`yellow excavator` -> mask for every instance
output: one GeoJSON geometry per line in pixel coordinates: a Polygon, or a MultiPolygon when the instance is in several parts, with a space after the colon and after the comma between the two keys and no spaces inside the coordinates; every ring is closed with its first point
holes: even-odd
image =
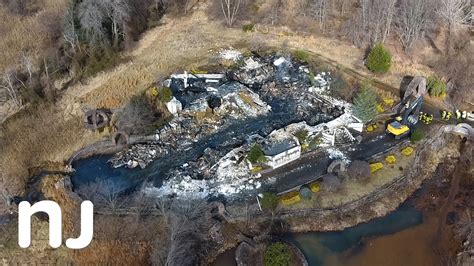
{"type": "Polygon", "coordinates": [[[410,135],[410,133],[414,126],[418,123],[420,111],[423,103],[423,96],[426,91],[426,79],[422,77],[415,77],[409,85],[407,90],[402,100],[395,108],[397,109],[395,119],[390,123],[388,125],[386,129],[386,133],[395,137],[395,139],[401,139],[410,135]],[[410,100],[414,100],[410,103],[410,100]]]}
{"type": "Polygon", "coordinates": [[[405,110],[404,110],[396,116],[394,121],[388,124],[386,131],[386,133],[392,135],[397,139],[401,139],[409,135],[413,127],[418,123],[420,110],[423,102],[423,96],[418,96],[410,105],[407,101],[405,110]]]}

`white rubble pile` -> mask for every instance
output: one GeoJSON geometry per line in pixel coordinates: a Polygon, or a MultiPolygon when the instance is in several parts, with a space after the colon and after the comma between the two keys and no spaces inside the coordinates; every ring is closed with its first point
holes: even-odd
{"type": "Polygon", "coordinates": [[[249,71],[257,69],[263,66],[263,65],[258,62],[251,57],[250,57],[245,60],[245,64],[243,68],[244,70],[249,71]]]}
{"type": "Polygon", "coordinates": [[[178,114],[183,109],[182,104],[181,102],[174,97],[173,97],[170,102],[166,103],[167,108],[170,113],[174,115],[178,114]]]}
{"type": "Polygon", "coordinates": [[[233,150],[220,159],[218,163],[211,168],[215,168],[215,177],[210,180],[196,180],[187,175],[182,177],[180,176],[174,176],[164,182],[160,188],[152,187],[146,187],[144,191],[150,196],[159,197],[174,195],[183,198],[204,198],[209,196],[222,194],[228,196],[250,190],[261,188],[261,182],[257,180],[261,176],[250,174],[249,167],[245,160],[239,160],[244,155],[242,146],[233,150]]]}
{"type": "Polygon", "coordinates": [[[267,114],[271,109],[271,108],[268,104],[261,100],[259,96],[251,90],[244,88],[228,93],[222,97],[223,102],[221,106],[215,109],[216,113],[222,116],[230,115],[234,117],[240,117],[238,118],[249,117],[254,117],[267,114]],[[248,99],[244,100],[243,97],[247,97],[251,100],[253,104],[249,104],[248,99]]]}
{"type": "Polygon", "coordinates": [[[346,163],[350,163],[350,161],[347,156],[344,152],[336,148],[331,147],[326,149],[326,153],[327,153],[330,159],[337,160],[342,160],[346,162],[346,163]]]}
{"type": "Polygon", "coordinates": [[[236,61],[242,58],[242,53],[236,50],[230,49],[226,49],[219,52],[219,56],[221,59],[228,60],[236,61]]]}
{"type": "Polygon", "coordinates": [[[317,74],[314,78],[313,82],[313,86],[309,87],[308,91],[312,93],[323,93],[327,92],[330,88],[330,84],[332,80],[330,74],[330,72],[322,72],[317,74]]]}

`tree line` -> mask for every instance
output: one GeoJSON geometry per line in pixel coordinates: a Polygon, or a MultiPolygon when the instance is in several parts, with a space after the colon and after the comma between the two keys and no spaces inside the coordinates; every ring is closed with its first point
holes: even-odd
{"type": "MultiPolygon", "coordinates": [[[[438,48],[443,56],[439,62],[433,62],[435,68],[464,89],[472,80],[472,75],[465,73],[472,60],[471,52],[461,29],[467,25],[472,25],[472,6],[470,0],[212,0],[210,9],[214,18],[221,19],[226,26],[234,27],[242,23],[260,23],[270,25],[283,25],[300,29],[314,28],[321,34],[348,41],[361,48],[372,47],[378,43],[383,43],[392,37],[407,54],[413,54],[416,44],[441,32],[446,34],[444,47],[438,48]]],[[[54,47],[41,54],[33,54],[23,50],[18,57],[18,66],[6,69],[1,73],[0,88],[0,99],[9,100],[19,107],[26,102],[31,102],[43,98],[54,98],[55,94],[53,83],[55,79],[68,78],[64,86],[120,63],[119,52],[132,47],[144,31],[159,24],[161,17],[166,13],[182,16],[190,13],[193,7],[199,4],[199,0],[70,0],[62,14],[45,18],[51,22],[45,24],[54,39],[54,47]]],[[[11,12],[23,16],[31,16],[40,10],[44,0],[0,0],[1,4],[11,12]]]]}

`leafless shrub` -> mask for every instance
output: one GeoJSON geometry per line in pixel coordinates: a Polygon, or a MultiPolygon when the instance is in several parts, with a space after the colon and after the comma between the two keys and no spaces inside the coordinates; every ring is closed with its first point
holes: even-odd
{"type": "Polygon", "coordinates": [[[337,192],[341,190],[342,188],[342,183],[338,176],[337,176],[333,174],[329,174],[322,177],[322,185],[325,190],[331,192],[337,192]]]}
{"type": "Polygon", "coordinates": [[[265,49],[266,45],[266,41],[264,37],[260,35],[254,35],[249,41],[249,47],[251,51],[257,52],[261,52],[265,49]]]}
{"type": "Polygon", "coordinates": [[[0,85],[0,89],[3,89],[6,94],[7,95],[9,100],[11,100],[16,107],[19,108],[23,105],[23,102],[17,85],[16,72],[12,69],[10,69],[5,71],[2,75],[2,82],[0,85]]]}
{"type": "Polygon", "coordinates": [[[367,162],[358,160],[354,160],[351,164],[347,169],[348,175],[351,179],[359,181],[363,181],[367,180],[370,176],[371,172],[370,170],[370,166],[367,162]]]}
{"type": "Polygon", "coordinates": [[[93,182],[82,186],[78,189],[77,193],[85,199],[89,200],[94,203],[95,208],[112,213],[113,214],[123,206],[124,202],[120,197],[121,189],[117,184],[112,181],[108,180],[100,180],[102,181],[93,182]]]}
{"type": "Polygon", "coordinates": [[[125,131],[131,134],[140,134],[149,133],[154,128],[155,124],[154,124],[161,116],[148,101],[144,95],[140,94],[141,95],[134,96],[129,103],[119,110],[115,115],[116,120],[115,125],[118,129],[125,131]]]}

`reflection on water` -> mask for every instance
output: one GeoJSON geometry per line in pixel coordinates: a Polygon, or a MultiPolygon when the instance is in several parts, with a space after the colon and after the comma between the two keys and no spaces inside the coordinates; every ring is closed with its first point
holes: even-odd
{"type": "Polygon", "coordinates": [[[123,191],[132,188],[144,181],[140,178],[138,176],[134,177],[140,171],[135,169],[131,170],[124,167],[116,168],[111,167],[107,162],[111,157],[110,155],[105,155],[103,156],[96,156],[74,162],[73,167],[76,171],[71,178],[72,183],[75,188],[80,187],[89,183],[93,183],[99,181],[104,181],[109,184],[113,184],[116,191],[123,191]]]}
{"type": "Polygon", "coordinates": [[[237,264],[235,260],[235,253],[237,248],[233,248],[233,249],[228,250],[218,256],[216,260],[212,263],[212,266],[236,266],[237,264]]]}
{"type": "MultiPolygon", "coordinates": [[[[394,236],[406,236],[404,229],[415,230],[422,221],[422,214],[409,204],[405,204],[397,210],[386,216],[345,230],[336,232],[314,233],[307,233],[295,234],[287,236],[288,240],[296,244],[304,253],[310,265],[408,265],[404,263],[397,263],[403,261],[396,257],[392,260],[396,264],[391,264],[389,257],[394,256],[403,255],[394,253],[396,251],[404,251],[404,249],[392,249],[392,245],[405,244],[398,241],[400,237],[390,238],[394,236]],[[378,246],[374,248],[376,242],[378,246]],[[379,262],[377,258],[381,259],[379,262]]],[[[405,238],[401,238],[417,243],[417,239],[409,239],[405,238]]]]}

